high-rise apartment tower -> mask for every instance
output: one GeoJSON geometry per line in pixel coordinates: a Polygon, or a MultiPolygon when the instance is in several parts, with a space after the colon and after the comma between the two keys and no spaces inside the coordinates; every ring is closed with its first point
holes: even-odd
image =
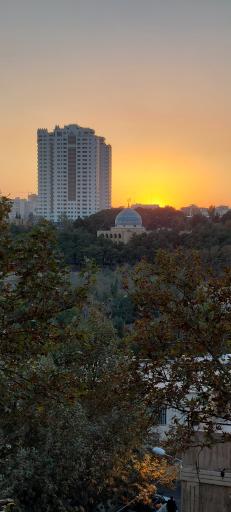
{"type": "Polygon", "coordinates": [[[38,215],[52,221],[57,222],[63,217],[73,220],[79,217],[83,218],[103,209],[111,208],[111,146],[106,144],[104,138],[96,135],[93,129],[83,128],[75,124],[62,127],[56,126],[52,133],[45,129],[39,129],[37,133],[38,155],[38,192],[39,196],[38,215]]]}

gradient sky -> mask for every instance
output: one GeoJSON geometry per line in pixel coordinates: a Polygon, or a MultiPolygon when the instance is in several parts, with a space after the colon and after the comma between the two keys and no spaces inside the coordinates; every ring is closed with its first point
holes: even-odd
{"type": "Polygon", "coordinates": [[[113,151],[113,205],[124,204],[129,196],[133,202],[168,204],[178,207],[194,202],[205,206],[211,204],[231,204],[231,0],[0,0],[0,191],[5,194],[25,196],[27,192],[36,191],[36,131],[38,127],[52,129],[56,125],[73,123],[94,128],[97,134],[105,136],[113,151]]]}

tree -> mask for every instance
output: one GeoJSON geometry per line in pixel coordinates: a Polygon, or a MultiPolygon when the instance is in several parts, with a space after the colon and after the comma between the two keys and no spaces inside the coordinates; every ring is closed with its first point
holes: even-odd
{"type": "Polygon", "coordinates": [[[189,222],[191,227],[194,228],[198,226],[204,226],[208,224],[208,218],[200,212],[193,215],[189,222]]]}
{"type": "Polygon", "coordinates": [[[211,270],[203,266],[198,252],[177,251],[171,253],[160,251],[153,265],[142,261],[134,271],[135,291],[133,295],[138,316],[131,339],[137,354],[138,364],[143,360],[143,371],[147,385],[147,399],[154,411],[154,417],[161,407],[173,408],[182,414],[181,420],[175,419],[173,432],[175,449],[184,449],[191,444],[196,429],[203,426],[205,443],[214,443],[214,435],[218,428],[223,440],[230,440],[230,434],[225,433],[225,423],[231,419],[231,406],[230,402],[231,388],[229,367],[230,363],[230,356],[225,358],[224,354],[230,353],[231,327],[231,311],[230,302],[231,274],[230,269],[224,270],[223,274],[218,276],[211,270]]]}
{"type": "Polygon", "coordinates": [[[227,223],[230,227],[231,217],[231,210],[229,209],[221,218],[221,222],[225,224],[227,223]]]}
{"type": "Polygon", "coordinates": [[[145,462],[144,444],[148,439],[150,414],[142,398],[142,380],[136,369],[132,355],[126,347],[122,349],[110,322],[92,303],[88,292],[92,277],[88,269],[83,273],[81,285],[74,290],[69,287],[69,277],[57,251],[55,231],[49,223],[42,222],[29,231],[23,240],[12,240],[8,228],[7,216],[11,205],[3,197],[0,202],[1,273],[0,280],[0,494],[14,498],[17,512],[64,512],[78,507],[91,512],[99,501],[105,500],[112,494],[121,499],[129,500],[134,497],[139,482],[139,494],[151,478],[153,483],[165,473],[164,469],[147,473],[147,478],[138,478],[145,462]]]}
{"type": "Polygon", "coordinates": [[[78,219],[74,222],[74,226],[77,228],[82,227],[86,229],[88,231],[93,234],[96,234],[98,230],[105,229],[110,229],[111,226],[114,225],[116,215],[120,212],[122,208],[112,208],[110,209],[102,210],[84,219],[78,219]]]}
{"type": "Polygon", "coordinates": [[[147,230],[154,230],[158,228],[164,228],[179,229],[179,230],[184,228],[186,224],[186,220],[182,212],[173,208],[169,206],[163,207],[165,208],[158,207],[154,209],[147,208],[143,207],[138,207],[137,210],[140,214],[142,218],[143,224],[147,230]]]}
{"type": "Polygon", "coordinates": [[[214,222],[219,221],[219,215],[217,215],[216,211],[216,207],[214,205],[210,205],[208,209],[208,213],[210,220],[214,222]]]}

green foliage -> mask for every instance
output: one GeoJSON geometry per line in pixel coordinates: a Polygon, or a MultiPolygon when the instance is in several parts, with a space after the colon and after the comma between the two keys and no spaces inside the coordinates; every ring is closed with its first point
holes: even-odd
{"type": "Polygon", "coordinates": [[[227,365],[220,362],[221,355],[230,349],[230,271],[222,272],[222,266],[230,264],[231,232],[229,222],[199,219],[189,222],[173,209],[148,210],[144,225],[156,231],[133,237],[126,246],[96,236],[97,229],[110,227],[117,211],[106,211],[74,224],[63,219],[57,228],[45,222],[28,229],[9,228],[6,218],[9,207],[8,200],[2,199],[0,206],[1,267],[0,286],[0,394],[0,491],[15,498],[19,512],[67,511],[80,506],[90,512],[96,504],[112,495],[129,498],[134,495],[136,472],[134,465],[142,466],[143,457],[141,447],[148,439],[151,423],[155,423],[162,406],[174,407],[187,417],[187,423],[183,425],[176,421],[173,437],[176,447],[184,449],[189,445],[197,423],[203,423],[210,443],[214,432],[214,418],[221,418],[225,421],[230,418],[230,381],[227,365]],[[71,277],[62,264],[57,246],[62,251],[69,266],[73,265],[72,286],[68,286],[71,277]],[[138,263],[133,271],[131,265],[138,263]]]}
{"type": "Polygon", "coordinates": [[[163,208],[159,207],[155,209],[153,209],[142,207],[136,208],[142,218],[143,224],[147,230],[155,230],[159,228],[168,228],[177,230],[184,229],[186,225],[186,220],[182,212],[173,208],[174,207],[167,206],[163,208]]]}
{"type": "Polygon", "coordinates": [[[98,230],[106,229],[104,230],[110,229],[111,226],[114,225],[116,216],[120,212],[122,208],[110,208],[112,209],[103,210],[84,219],[79,219],[74,222],[74,227],[77,228],[83,228],[89,232],[93,234],[96,234],[98,230]]]}
{"type": "MultiPolygon", "coordinates": [[[[92,281],[91,268],[83,271],[77,288],[69,286],[69,276],[60,259],[56,244],[56,232],[49,223],[44,222],[31,229],[23,239],[10,237],[6,218],[9,207],[7,200],[1,199],[0,204],[1,267],[0,282],[0,485],[0,494],[15,499],[17,512],[67,511],[81,505],[88,512],[100,501],[113,493],[121,495],[124,491],[124,482],[116,486],[120,473],[147,436],[149,417],[140,396],[139,377],[136,372],[132,357],[119,343],[112,325],[92,299],[91,285],[92,281]]],[[[114,282],[114,294],[117,295],[117,286],[114,282]]]]}
{"type": "MultiPolygon", "coordinates": [[[[172,250],[178,248],[195,249],[200,250],[204,261],[212,265],[217,271],[225,265],[231,265],[231,244],[230,211],[220,219],[211,212],[210,220],[201,215],[195,215],[190,219],[186,219],[182,213],[170,207],[156,209],[144,208],[137,208],[143,219],[143,225],[147,228],[147,233],[132,238],[126,246],[122,243],[116,244],[109,239],[97,238],[97,231],[101,229],[109,229],[114,225],[115,217],[121,208],[102,211],[85,219],[79,219],[74,222],[63,219],[56,228],[58,244],[67,264],[79,269],[84,266],[86,259],[94,259],[98,266],[114,268],[119,265],[128,264],[136,264],[144,257],[151,263],[159,249],[172,250]]],[[[23,241],[31,230],[31,226],[16,226],[12,224],[10,228],[14,238],[23,241]]]]}
{"type": "MultiPolygon", "coordinates": [[[[144,372],[147,376],[147,400],[157,412],[163,405],[179,411],[184,417],[184,421],[175,421],[172,441],[178,450],[189,446],[197,425],[203,425],[205,436],[208,443],[212,443],[218,422],[221,435],[226,421],[230,421],[231,416],[230,399],[231,394],[229,361],[222,360],[223,355],[230,352],[231,328],[231,310],[230,305],[231,271],[226,269],[221,276],[202,265],[200,255],[196,252],[179,250],[172,253],[160,251],[154,263],[139,263],[134,272],[135,289],[133,296],[136,306],[137,319],[131,337],[131,341],[140,360],[145,360],[144,372]]],[[[224,431],[224,440],[231,439],[224,431]]]]}
{"type": "Polygon", "coordinates": [[[68,264],[79,266],[83,265],[86,257],[94,259],[100,267],[108,266],[113,268],[124,263],[135,264],[144,257],[151,263],[159,249],[172,250],[179,248],[200,250],[205,264],[211,264],[217,271],[225,265],[231,265],[231,231],[228,219],[229,212],[218,222],[219,218],[211,216],[212,222],[200,215],[195,215],[191,220],[186,220],[181,212],[166,207],[153,210],[143,208],[139,209],[144,225],[148,231],[144,234],[132,238],[127,245],[121,244],[114,244],[110,239],[96,238],[96,229],[109,229],[114,223],[111,212],[115,215],[114,210],[101,212],[83,221],[75,221],[77,226],[82,222],[84,227],[74,227],[57,231],[59,243],[68,264]],[[91,227],[95,221],[95,230],[91,227]],[[99,224],[97,218],[101,219],[99,224]]]}
{"type": "Polygon", "coordinates": [[[123,285],[123,273],[128,271],[126,267],[124,268],[119,268],[113,271],[109,268],[105,268],[98,271],[95,276],[95,281],[91,291],[92,293],[92,301],[96,303],[104,312],[106,316],[110,318],[120,338],[122,338],[128,326],[132,324],[134,320],[133,308],[133,304],[130,296],[127,292],[123,285]]]}
{"type": "MultiPolygon", "coordinates": [[[[174,208],[167,206],[168,207],[152,209],[143,207],[137,207],[136,209],[140,214],[142,218],[144,227],[148,230],[153,230],[159,228],[175,228],[182,229],[186,223],[185,218],[182,212],[174,209],[174,208]]],[[[76,228],[82,227],[91,233],[95,234],[99,230],[107,230],[114,225],[116,216],[120,212],[122,208],[114,208],[101,211],[85,219],[79,219],[73,223],[76,228]]]]}

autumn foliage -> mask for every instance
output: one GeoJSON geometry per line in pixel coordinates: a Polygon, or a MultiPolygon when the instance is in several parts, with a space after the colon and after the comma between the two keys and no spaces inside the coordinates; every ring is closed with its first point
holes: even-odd
{"type": "Polygon", "coordinates": [[[133,297],[136,304],[137,318],[131,340],[138,359],[143,361],[143,368],[147,389],[146,398],[153,407],[154,413],[164,407],[173,408],[177,413],[174,423],[173,436],[169,443],[170,448],[182,450],[191,444],[195,430],[202,428],[205,435],[204,439],[207,444],[213,442],[213,434],[219,431],[223,436],[223,440],[230,440],[224,425],[231,420],[231,407],[230,400],[231,392],[230,369],[231,314],[231,273],[229,268],[218,275],[203,265],[199,253],[178,251],[171,253],[160,251],[154,263],[150,264],[144,261],[136,266],[133,276],[135,286],[133,297]]]}
{"type": "Polygon", "coordinates": [[[64,512],[76,510],[87,511],[95,510],[97,504],[113,496],[119,504],[144,495],[149,500],[157,482],[162,479],[170,481],[174,477],[165,475],[165,461],[160,469],[156,463],[148,461],[144,446],[148,443],[150,414],[140,392],[141,378],[136,371],[136,365],[129,347],[122,346],[110,321],[91,299],[92,271],[87,268],[83,271],[80,286],[71,289],[68,271],[64,267],[57,249],[55,231],[48,223],[42,222],[25,235],[23,241],[11,238],[7,220],[10,204],[6,198],[0,201],[0,375],[0,496],[14,498],[16,512],[64,512]]]}

